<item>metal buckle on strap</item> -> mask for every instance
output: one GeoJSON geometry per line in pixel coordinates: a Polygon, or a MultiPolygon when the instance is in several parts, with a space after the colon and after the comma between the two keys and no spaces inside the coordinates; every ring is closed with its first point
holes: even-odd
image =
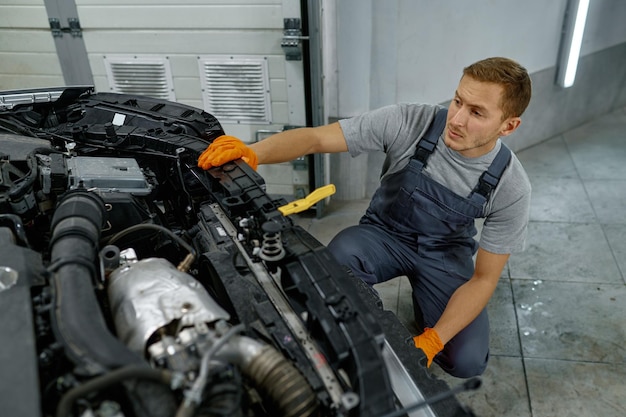
{"type": "Polygon", "coordinates": [[[478,183],[473,192],[480,194],[488,200],[491,193],[497,184],[498,179],[486,171],[481,174],[478,183]]]}
{"type": "Polygon", "coordinates": [[[418,148],[414,156],[414,158],[421,162],[421,163],[425,165],[427,160],[429,156],[432,152],[422,147],[418,147],[418,148]]]}

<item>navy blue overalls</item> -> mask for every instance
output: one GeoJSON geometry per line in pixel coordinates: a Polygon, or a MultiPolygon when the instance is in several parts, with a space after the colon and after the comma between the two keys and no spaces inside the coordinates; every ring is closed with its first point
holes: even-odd
{"type": "MultiPolygon", "coordinates": [[[[405,168],[384,178],[359,224],[343,230],[329,243],[328,248],[339,261],[350,268],[356,276],[371,285],[404,275],[411,281],[414,309],[418,326],[431,327],[438,321],[454,291],[472,277],[474,270],[473,256],[477,250],[475,219],[483,216],[490,193],[497,184],[511,157],[510,151],[504,144],[487,171],[483,173],[477,185],[467,198],[460,196],[431,179],[422,172],[445,126],[447,110],[441,109],[418,145],[415,153],[405,168]]],[[[486,366],[489,353],[489,325],[486,308],[474,321],[447,343],[435,360],[446,372],[459,377],[468,377],[481,374],[486,366]]]]}

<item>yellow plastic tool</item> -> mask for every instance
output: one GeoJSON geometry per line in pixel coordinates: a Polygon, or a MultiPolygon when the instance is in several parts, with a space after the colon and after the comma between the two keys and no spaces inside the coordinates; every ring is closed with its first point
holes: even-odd
{"type": "Polygon", "coordinates": [[[328,184],[315,190],[307,196],[305,198],[294,201],[286,205],[279,207],[278,210],[285,216],[297,213],[305,210],[309,208],[313,205],[321,200],[330,196],[334,194],[336,190],[334,184],[328,184]]]}

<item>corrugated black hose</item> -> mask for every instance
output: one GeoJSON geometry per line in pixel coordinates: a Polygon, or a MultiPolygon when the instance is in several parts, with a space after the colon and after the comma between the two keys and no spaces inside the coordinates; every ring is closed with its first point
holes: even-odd
{"type": "Polygon", "coordinates": [[[51,258],[48,270],[51,274],[53,297],[52,325],[56,338],[63,345],[65,353],[84,375],[96,375],[109,370],[132,364],[146,363],[141,358],[130,350],[109,331],[103,316],[95,293],[96,271],[96,263],[99,237],[105,214],[104,202],[97,194],[81,190],[77,190],[65,194],[58,206],[52,219],[51,258]]]}

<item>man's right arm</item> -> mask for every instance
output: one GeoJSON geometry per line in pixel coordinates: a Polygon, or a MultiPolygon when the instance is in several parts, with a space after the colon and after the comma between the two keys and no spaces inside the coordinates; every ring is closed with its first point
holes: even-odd
{"type": "Polygon", "coordinates": [[[288,130],[271,136],[265,139],[248,146],[257,154],[259,164],[269,164],[290,161],[305,155],[317,153],[335,153],[347,151],[347,143],[339,123],[331,123],[333,124],[310,128],[300,128],[288,130]]]}

